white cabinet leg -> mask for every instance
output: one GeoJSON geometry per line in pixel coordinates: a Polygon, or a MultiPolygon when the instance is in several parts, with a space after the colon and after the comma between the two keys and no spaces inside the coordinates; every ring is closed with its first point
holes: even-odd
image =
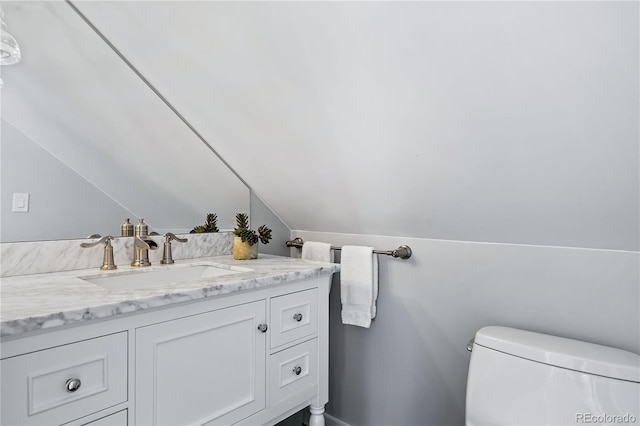
{"type": "Polygon", "coordinates": [[[310,408],[310,412],[311,414],[309,420],[309,426],[325,426],[325,421],[324,416],[323,414],[325,410],[324,406],[316,407],[311,406],[310,408]]]}

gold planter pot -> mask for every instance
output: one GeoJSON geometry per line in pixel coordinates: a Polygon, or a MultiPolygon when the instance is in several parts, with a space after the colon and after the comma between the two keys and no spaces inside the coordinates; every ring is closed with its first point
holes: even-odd
{"type": "Polygon", "coordinates": [[[240,237],[234,237],[233,255],[234,259],[240,260],[255,259],[258,257],[258,243],[250,246],[247,242],[243,242],[240,237]]]}

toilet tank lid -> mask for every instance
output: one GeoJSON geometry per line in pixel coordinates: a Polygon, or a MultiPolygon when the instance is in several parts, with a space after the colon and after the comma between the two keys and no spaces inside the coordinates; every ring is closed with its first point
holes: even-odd
{"type": "Polygon", "coordinates": [[[610,347],[549,335],[505,327],[489,326],[481,329],[476,333],[475,343],[482,346],[512,355],[550,365],[607,377],[640,383],[640,355],[630,352],[610,347]]]}

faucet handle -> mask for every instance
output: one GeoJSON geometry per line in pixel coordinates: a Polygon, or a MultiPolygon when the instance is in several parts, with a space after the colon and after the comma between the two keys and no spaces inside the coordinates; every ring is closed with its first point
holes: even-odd
{"type": "Polygon", "coordinates": [[[177,241],[181,243],[185,243],[189,240],[186,238],[181,238],[177,237],[174,233],[168,232],[164,235],[165,237],[165,242],[169,242],[173,240],[177,241]]]}
{"type": "MultiPolygon", "coordinates": [[[[89,243],[84,242],[80,244],[82,248],[87,248],[95,246],[101,243],[106,245],[104,246],[111,245],[111,240],[115,239],[114,238],[113,236],[108,235],[103,237],[96,241],[89,243]]],[[[88,238],[94,238],[95,235],[97,235],[97,238],[101,237],[97,234],[93,234],[88,238]]]]}
{"type": "Polygon", "coordinates": [[[102,270],[111,270],[118,269],[114,262],[113,246],[111,245],[111,241],[115,238],[109,235],[101,238],[97,241],[90,243],[81,243],[81,248],[87,248],[95,246],[101,243],[104,244],[104,249],[103,262],[100,268],[102,270]]]}
{"type": "Polygon", "coordinates": [[[163,264],[173,264],[174,262],[172,256],[171,245],[171,241],[174,240],[183,243],[187,242],[189,240],[186,238],[179,238],[174,233],[169,232],[164,235],[165,237],[163,257],[160,263],[163,264]]]}

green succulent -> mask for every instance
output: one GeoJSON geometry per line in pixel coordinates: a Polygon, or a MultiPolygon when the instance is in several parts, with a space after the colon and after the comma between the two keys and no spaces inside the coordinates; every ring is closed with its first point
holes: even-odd
{"type": "Polygon", "coordinates": [[[236,213],[236,227],[233,232],[236,236],[240,237],[242,241],[251,245],[257,244],[258,240],[264,244],[268,244],[272,238],[272,230],[265,225],[261,225],[258,229],[259,232],[249,229],[249,216],[245,213],[236,213]]]}
{"type": "MultiPolygon", "coordinates": [[[[239,230],[244,229],[248,229],[249,227],[248,215],[245,213],[237,213],[235,217],[236,219],[236,228],[233,232],[239,232],[239,230]]],[[[238,233],[235,234],[238,235],[238,233]]]]}
{"type": "Polygon", "coordinates": [[[205,232],[218,232],[219,230],[217,226],[217,214],[215,213],[211,213],[207,215],[206,220],[205,226],[206,230],[205,232]]]}
{"type": "Polygon", "coordinates": [[[204,225],[199,225],[193,228],[189,233],[206,233],[219,232],[217,225],[217,213],[209,213],[206,217],[206,221],[204,225]]]}
{"type": "Polygon", "coordinates": [[[192,233],[205,233],[206,231],[206,230],[205,226],[201,225],[199,225],[195,227],[189,232],[192,233]]]}
{"type": "Polygon", "coordinates": [[[272,230],[265,225],[261,225],[258,229],[258,232],[260,240],[263,244],[268,244],[272,238],[272,230]]]}
{"type": "Polygon", "coordinates": [[[248,229],[242,229],[239,233],[238,235],[244,243],[245,242],[249,244],[249,245],[253,245],[257,243],[259,238],[256,232],[252,230],[248,229]]]}

